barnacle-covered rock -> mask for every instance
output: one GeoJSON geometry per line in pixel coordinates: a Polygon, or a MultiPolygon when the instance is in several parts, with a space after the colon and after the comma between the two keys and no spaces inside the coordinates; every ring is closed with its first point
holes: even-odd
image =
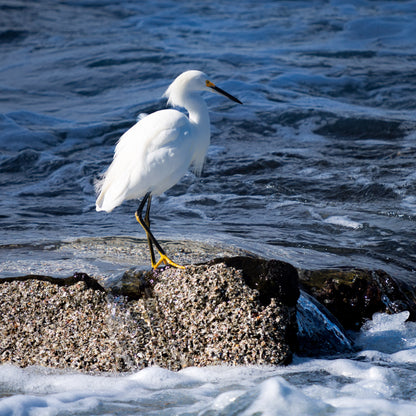
{"type": "Polygon", "coordinates": [[[10,362],[21,366],[36,365],[92,371],[130,371],[154,364],[174,370],[193,365],[200,366],[214,364],[283,364],[289,362],[296,347],[296,322],[295,305],[298,294],[296,270],[290,267],[293,293],[283,285],[285,265],[245,262],[240,259],[233,266],[220,262],[188,267],[184,270],[170,269],[158,272],[139,272],[136,285],[134,270],[122,276],[127,285],[116,282],[113,288],[83,274],[77,274],[67,279],[58,279],[42,276],[28,276],[0,281],[0,330],[0,363],[10,362]],[[261,280],[254,280],[257,265],[261,280]],[[281,270],[277,274],[270,270],[281,270]]]}

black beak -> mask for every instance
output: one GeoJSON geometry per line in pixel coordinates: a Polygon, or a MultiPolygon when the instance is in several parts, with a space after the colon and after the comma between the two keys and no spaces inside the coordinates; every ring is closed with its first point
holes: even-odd
{"type": "Polygon", "coordinates": [[[242,104],[243,104],[242,102],[230,94],[218,87],[214,85],[209,85],[209,87],[216,91],[216,92],[220,94],[237,103],[242,104]]]}

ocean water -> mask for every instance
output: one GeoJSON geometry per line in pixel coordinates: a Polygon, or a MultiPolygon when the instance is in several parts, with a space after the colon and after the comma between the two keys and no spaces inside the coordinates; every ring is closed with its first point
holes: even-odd
{"type": "MultiPolygon", "coordinates": [[[[242,107],[213,94],[205,96],[211,113],[212,142],[201,178],[188,173],[179,184],[153,202],[154,232],[184,261],[241,249],[308,269],[347,266],[383,269],[399,279],[415,284],[416,251],[415,234],[416,208],[416,78],[414,68],[416,53],[416,1],[343,0],[325,1],[184,1],[92,0],[40,1],[6,0],[0,3],[0,277],[32,273],[68,276],[76,270],[107,277],[133,266],[149,264],[143,234],[133,216],[138,202],[130,200],[110,214],[95,212],[94,181],[110,162],[117,139],[142,114],[165,108],[164,90],[177,75],[187,69],[203,69],[211,80],[243,101],[242,107]]],[[[259,414],[414,415],[415,329],[402,315],[392,318],[381,314],[359,336],[360,351],[351,357],[299,358],[288,368],[229,368],[187,369],[177,374],[155,368],[128,375],[86,375],[0,366],[0,414],[199,414],[204,415],[259,414]]]]}

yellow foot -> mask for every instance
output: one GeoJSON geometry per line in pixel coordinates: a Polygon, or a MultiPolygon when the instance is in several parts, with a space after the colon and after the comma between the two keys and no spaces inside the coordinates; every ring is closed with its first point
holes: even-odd
{"type": "Polygon", "coordinates": [[[185,269],[185,267],[181,265],[176,264],[176,263],[169,259],[166,255],[159,253],[160,254],[160,258],[158,262],[155,265],[152,261],[152,266],[155,270],[156,269],[163,263],[166,265],[169,265],[173,267],[181,269],[185,269]]]}

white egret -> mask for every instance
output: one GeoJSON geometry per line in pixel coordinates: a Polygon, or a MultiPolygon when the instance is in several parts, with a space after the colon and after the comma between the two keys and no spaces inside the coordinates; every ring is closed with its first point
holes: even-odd
{"type": "Polygon", "coordinates": [[[211,91],[221,94],[241,105],[240,101],[212,83],[203,72],[192,70],[183,73],[176,78],[163,95],[168,98],[169,105],[182,107],[188,111],[188,117],[183,113],[174,109],[167,109],[155,112],[143,118],[121,136],[116,146],[113,161],[97,185],[96,210],[110,212],[126,200],[143,198],[135,214],[137,220],[146,232],[151,258],[152,267],[156,268],[163,264],[183,268],[168,257],[150,230],[150,209],[152,197],[161,194],[176,184],[192,165],[196,174],[200,174],[210,141],[210,123],[208,109],[200,93],[204,91],[211,91]],[[156,262],[153,244],[161,258],[156,262]],[[144,219],[142,213],[147,202],[147,206],[144,219]]]}

